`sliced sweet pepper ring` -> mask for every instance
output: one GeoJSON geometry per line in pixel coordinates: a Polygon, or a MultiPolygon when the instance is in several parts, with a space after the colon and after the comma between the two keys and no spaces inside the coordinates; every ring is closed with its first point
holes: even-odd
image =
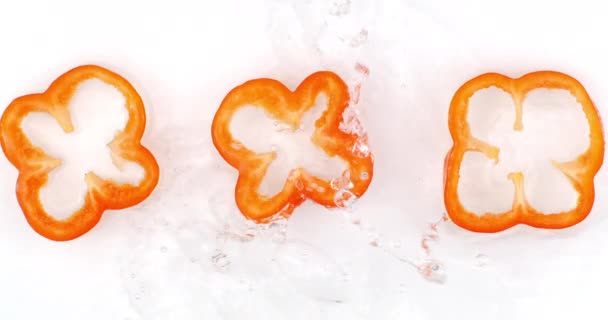
{"type": "Polygon", "coordinates": [[[280,82],[272,79],[258,79],[249,81],[231,90],[224,99],[216,113],[212,126],[212,136],[215,147],[226,162],[239,171],[239,175],[235,190],[236,205],[245,217],[259,223],[265,223],[277,217],[288,217],[304,200],[309,199],[328,208],[337,207],[336,198],[361,197],[366,191],[372,179],[373,173],[373,161],[371,152],[355,152],[367,138],[354,133],[343,131],[340,127],[345,109],[349,106],[350,98],[347,86],[339,76],[331,72],[321,71],[309,76],[292,92],[280,82]],[[271,162],[277,157],[276,152],[258,154],[234,139],[229,129],[232,118],[239,109],[246,106],[255,106],[264,109],[271,116],[289,125],[295,130],[305,112],[314,106],[318,94],[326,95],[328,102],[327,109],[315,123],[315,130],[311,138],[312,143],[324,150],[329,157],[338,156],[348,164],[343,176],[349,180],[350,188],[346,191],[333,187],[332,183],[309,174],[304,168],[293,168],[281,191],[272,196],[266,196],[257,192],[271,162]]]}
{"type": "Polygon", "coordinates": [[[97,224],[105,210],[126,208],[141,202],[149,196],[157,184],[159,177],[159,167],[152,153],[139,143],[145,128],[146,118],[143,102],[136,90],[127,80],[115,73],[96,65],[86,65],[72,69],[55,80],[44,93],[26,95],[16,99],[7,107],[0,121],[0,142],[4,153],[8,159],[19,171],[16,189],[18,202],[28,222],[35,231],[49,239],[59,241],[72,240],[86,233],[97,224]],[[48,214],[41,202],[39,195],[41,189],[47,182],[49,173],[61,164],[61,160],[52,158],[41,149],[33,145],[21,128],[21,124],[25,117],[32,112],[44,112],[52,116],[67,134],[74,130],[68,106],[80,83],[92,79],[100,80],[114,87],[124,95],[129,118],[124,129],[116,134],[109,146],[115,160],[123,159],[137,163],[144,169],[145,174],[139,185],[120,184],[104,179],[90,171],[85,177],[88,187],[83,206],[66,219],[58,220],[48,214]]]}
{"type": "Polygon", "coordinates": [[[595,106],[582,84],[575,79],[565,74],[551,71],[538,71],[513,79],[497,73],[483,74],[465,83],[454,95],[449,109],[449,129],[454,143],[445,160],[444,175],[444,199],[447,212],[452,221],[463,228],[477,232],[498,232],[512,227],[518,224],[523,224],[538,228],[555,229],[570,227],[584,220],[591,211],[595,199],[594,178],[602,164],[604,153],[604,141],[602,124],[595,106]],[[577,206],[570,210],[548,214],[538,211],[529,204],[524,193],[523,181],[525,177],[521,172],[513,172],[508,177],[514,184],[514,198],[511,210],[505,212],[476,214],[467,210],[460,201],[458,191],[461,163],[466,152],[480,152],[490,159],[497,161],[499,153],[498,148],[472,136],[467,117],[470,98],[478,91],[493,86],[503,90],[512,96],[515,106],[515,115],[514,130],[523,130],[522,105],[527,93],[535,89],[561,89],[569,91],[577,100],[586,116],[590,132],[590,143],[588,149],[572,161],[563,163],[553,162],[554,166],[566,176],[578,194],[577,206]]]}

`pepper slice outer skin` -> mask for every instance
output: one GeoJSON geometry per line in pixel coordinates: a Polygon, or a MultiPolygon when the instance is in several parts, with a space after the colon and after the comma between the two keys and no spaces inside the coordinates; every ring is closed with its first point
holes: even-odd
{"type": "Polygon", "coordinates": [[[96,65],[83,65],[70,70],[59,77],[42,93],[26,95],[13,100],[4,112],[0,121],[0,143],[5,156],[19,171],[16,187],[17,199],[27,221],[36,232],[48,239],[58,241],[66,241],[76,239],[91,230],[100,220],[105,210],[116,210],[131,207],[145,200],[152,192],[159,180],[159,167],[152,153],[139,143],[145,130],[146,118],[143,101],[133,86],[120,75],[96,65]],[[66,219],[58,220],[47,213],[40,200],[39,193],[42,187],[47,183],[49,173],[61,164],[61,160],[52,158],[41,149],[33,145],[21,128],[21,123],[27,115],[33,112],[44,112],[53,117],[67,134],[74,131],[68,106],[80,83],[91,79],[96,79],[113,86],[124,95],[129,118],[124,129],[120,131],[108,145],[111,150],[113,159],[132,161],[144,168],[145,174],[139,185],[120,184],[104,179],[92,172],[87,173],[85,177],[88,187],[83,206],[66,219]]]}
{"type": "Polygon", "coordinates": [[[594,179],[603,162],[604,152],[604,140],[602,124],[598,111],[582,84],[570,76],[559,72],[549,71],[540,71],[527,74],[519,78],[510,78],[497,73],[484,74],[470,80],[458,89],[451,102],[449,113],[449,129],[454,144],[444,160],[444,199],[447,212],[451,220],[460,227],[474,232],[491,233],[499,232],[520,224],[538,228],[553,229],[560,229],[569,227],[579,223],[587,217],[593,206],[595,196],[594,179]],[[567,177],[579,196],[576,207],[570,210],[547,214],[536,210],[527,201],[523,192],[523,174],[519,172],[510,174],[508,178],[513,181],[516,190],[511,210],[499,213],[476,214],[467,210],[460,201],[458,193],[459,173],[464,154],[469,151],[481,152],[490,159],[497,160],[499,149],[473,137],[467,119],[469,100],[477,91],[494,86],[512,95],[516,108],[516,120],[514,126],[515,131],[523,129],[523,124],[521,120],[522,105],[527,93],[535,89],[563,89],[569,91],[577,100],[586,116],[590,131],[590,144],[587,150],[572,161],[563,163],[554,162],[553,165],[567,177]]]}
{"type": "Polygon", "coordinates": [[[322,93],[326,95],[328,103],[327,109],[315,123],[315,130],[311,138],[313,143],[325,151],[328,156],[338,156],[349,165],[344,174],[350,180],[351,186],[347,191],[358,198],[364,194],[372,180],[373,172],[373,157],[371,152],[357,155],[352,151],[362,139],[368,140],[353,133],[348,133],[339,129],[343,113],[350,103],[350,98],[347,86],[339,76],[329,71],[319,71],[309,76],[292,92],[279,81],[266,78],[251,80],[231,90],[223,100],[213,119],[212,130],[213,143],[224,160],[239,172],[235,190],[235,200],[238,208],[245,217],[258,223],[267,223],[277,218],[288,218],[295,208],[308,199],[329,208],[337,207],[335,197],[339,190],[332,188],[331,181],[327,181],[312,175],[302,168],[293,168],[281,191],[271,197],[259,194],[258,189],[270,163],[277,157],[275,152],[257,154],[233,138],[229,128],[233,116],[241,108],[249,105],[264,109],[270,116],[289,125],[292,129],[296,130],[303,114],[313,106],[318,95],[322,93]]]}

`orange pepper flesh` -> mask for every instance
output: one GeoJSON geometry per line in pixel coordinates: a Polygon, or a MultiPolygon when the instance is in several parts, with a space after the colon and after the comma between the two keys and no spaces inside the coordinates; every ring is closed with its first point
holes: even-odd
{"type": "Polygon", "coordinates": [[[97,224],[105,210],[126,208],[138,204],[148,197],[158,183],[159,175],[159,167],[152,153],[139,143],[144,132],[146,119],[143,102],[137,92],[128,81],[117,74],[98,66],[87,65],[72,69],[55,80],[44,93],[27,95],[15,99],[6,109],[0,121],[0,140],[3,152],[11,163],[18,169],[19,173],[16,189],[18,202],[28,222],[35,231],[49,239],[59,241],[72,240],[86,233],[97,224]],[[66,219],[58,220],[48,214],[42,204],[39,195],[40,190],[47,183],[49,172],[61,165],[61,160],[52,158],[41,149],[33,145],[21,128],[21,123],[27,115],[33,112],[46,112],[55,119],[67,134],[74,131],[68,105],[79,84],[90,79],[98,79],[114,87],[124,95],[129,118],[125,128],[115,135],[109,146],[114,157],[134,162],[144,168],[145,174],[139,185],[119,184],[104,179],[90,171],[85,177],[88,188],[83,206],[66,219]]]}
{"type": "Polygon", "coordinates": [[[576,79],[561,73],[549,71],[541,71],[528,74],[520,78],[514,79],[495,73],[484,74],[465,83],[455,94],[450,105],[449,118],[449,129],[454,143],[445,160],[444,175],[444,197],[447,213],[454,223],[468,230],[478,232],[498,232],[512,227],[518,224],[523,224],[538,228],[557,229],[569,227],[578,223],[585,219],[591,211],[594,201],[594,177],[603,163],[604,147],[603,129],[599,115],[591,99],[584,88],[576,79]],[[548,214],[538,211],[531,206],[526,199],[523,186],[524,176],[521,172],[510,173],[508,177],[513,183],[515,192],[511,210],[499,213],[487,213],[478,214],[468,211],[461,203],[458,193],[458,186],[460,175],[460,168],[465,152],[480,152],[490,159],[498,162],[499,149],[472,136],[467,117],[470,98],[478,91],[493,86],[499,88],[512,95],[515,105],[515,117],[514,130],[523,130],[522,116],[523,112],[522,104],[528,92],[537,89],[563,89],[569,91],[577,100],[586,116],[590,130],[590,144],[587,150],[572,161],[561,163],[554,162],[554,166],[567,177],[579,196],[576,207],[571,210],[548,214]]]}
{"type": "Polygon", "coordinates": [[[338,75],[322,70],[309,76],[292,92],[280,82],[272,79],[258,79],[249,81],[233,89],[223,100],[214,118],[212,126],[212,136],[215,147],[226,162],[239,171],[239,175],[235,190],[236,205],[245,217],[259,223],[267,222],[279,216],[288,217],[304,200],[309,199],[328,208],[337,207],[336,197],[341,198],[340,190],[333,188],[330,182],[311,175],[303,168],[295,168],[291,172],[281,191],[270,197],[262,195],[257,191],[271,162],[277,157],[275,152],[258,154],[248,149],[233,137],[229,129],[232,118],[239,109],[248,105],[263,108],[271,117],[290,125],[295,131],[303,114],[313,106],[318,95],[322,93],[326,95],[328,100],[328,108],[315,123],[315,130],[310,140],[330,157],[338,156],[348,164],[344,176],[350,180],[351,186],[348,190],[355,197],[361,197],[366,191],[372,179],[373,173],[373,160],[370,152],[352,152],[367,138],[340,130],[340,124],[343,120],[343,113],[349,105],[350,99],[347,86],[338,75]]]}

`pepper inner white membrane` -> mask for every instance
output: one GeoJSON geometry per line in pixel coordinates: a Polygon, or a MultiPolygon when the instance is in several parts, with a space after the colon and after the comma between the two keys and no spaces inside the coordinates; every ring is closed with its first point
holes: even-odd
{"type": "Polygon", "coordinates": [[[144,171],[138,163],[122,160],[119,168],[112,160],[111,151],[108,145],[119,131],[123,130],[129,118],[124,95],[115,87],[96,79],[91,79],[80,83],[68,105],[74,131],[67,134],[61,127],[58,122],[47,113],[31,113],[23,121],[21,125],[24,132],[33,144],[55,159],[61,160],[62,164],[49,173],[47,184],[40,189],[40,200],[48,214],[59,220],[68,218],[83,206],[88,188],[84,178],[87,173],[92,172],[104,179],[109,179],[116,183],[138,185],[144,177],[144,171]]]}
{"type": "Polygon", "coordinates": [[[576,208],[578,195],[566,175],[553,166],[552,161],[565,162],[574,160],[588,149],[590,142],[590,130],[583,108],[569,91],[559,89],[536,89],[528,93],[523,102],[523,131],[513,130],[516,118],[515,103],[510,94],[496,87],[491,87],[477,92],[470,98],[467,118],[473,137],[499,148],[499,159],[497,163],[478,152],[466,152],[461,165],[458,189],[459,198],[466,209],[479,215],[487,213],[499,213],[511,210],[514,198],[515,188],[512,181],[507,178],[509,173],[522,172],[524,177],[524,193],[529,204],[538,211],[548,214],[553,214],[576,208]]]}
{"type": "Polygon", "coordinates": [[[258,192],[263,195],[270,196],[274,195],[281,191],[292,169],[302,168],[312,175],[329,181],[334,178],[339,178],[348,166],[340,157],[329,157],[324,150],[312,143],[311,138],[315,129],[315,123],[323,114],[327,107],[327,97],[321,93],[317,98],[314,105],[303,115],[297,128],[292,128],[286,123],[274,118],[261,107],[251,106],[245,106],[236,112],[230,124],[230,130],[234,139],[240,142],[247,148],[259,154],[263,153],[276,152],[277,158],[270,164],[266,174],[262,180],[258,192]]]}

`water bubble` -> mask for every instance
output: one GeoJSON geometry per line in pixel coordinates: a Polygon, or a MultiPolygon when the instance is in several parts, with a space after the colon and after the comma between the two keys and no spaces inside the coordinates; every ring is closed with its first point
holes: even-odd
{"type": "Polygon", "coordinates": [[[165,246],[161,246],[160,250],[162,253],[166,253],[168,250],[169,249],[165,246]]]}

